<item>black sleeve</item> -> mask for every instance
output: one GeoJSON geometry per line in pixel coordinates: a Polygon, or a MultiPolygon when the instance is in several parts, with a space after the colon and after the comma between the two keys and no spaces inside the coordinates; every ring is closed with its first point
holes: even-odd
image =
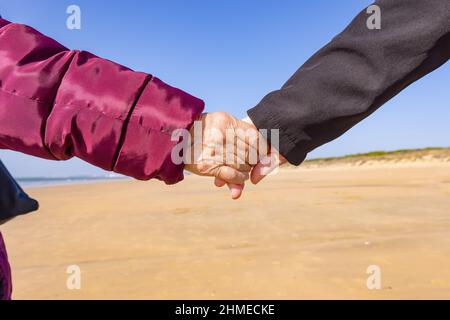
{"type": "Polygon", "coordinates": [[[379,0],[374,3],[381,8],[381,29],[368,29],[367,20],[370,16],[365,9],[356,17],[346,29],[312,57],[292,76],[282,88],[269,94],[255,107],[249,110],[248,114],[259,129],[279,129],[280,137],[279,151],[291,163],[297,165],[304,160],[308,152],[340,136],[405,88],[412,83],[445,63],[450,58],[450,0],[379,0]]]}
{"type": "MultiPolygon", "coordinates": [[[[22,189],[18,184],[0,161],[0,225],[15,217],[16,216],[28,213],[34,211],[38,209],[38,204],[35,200],[30,198],[22,189]]],[[[1,295],[1,289],[0,292],[1,295]]]]}

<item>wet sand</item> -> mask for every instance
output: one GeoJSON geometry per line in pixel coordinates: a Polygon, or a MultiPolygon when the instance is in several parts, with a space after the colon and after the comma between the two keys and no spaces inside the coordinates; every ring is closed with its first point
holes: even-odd
{"type": "Polygon", "coordinates": [[[94,299],[308,299],[312,298],[341,299],[450,298],[450,162],[419,165],[285,169],[256,187],[250,185],[240,201],[229,200],[227,191],[214,188],[210,179],[190,176],[182,183],[170,187],[156,181],[147,182],[127,181],[27,189],[29,193],[41,201],[40,213],[17,219],[1,228],[6,239],[14,272],[14,299],[94,299]],[[81,290],[67,290],[67,266],[76,264],[82,269],[81,290]],[[381,271],[381,290],[368,290],[366,269],[371,265],[378,265],[381,271]]]}

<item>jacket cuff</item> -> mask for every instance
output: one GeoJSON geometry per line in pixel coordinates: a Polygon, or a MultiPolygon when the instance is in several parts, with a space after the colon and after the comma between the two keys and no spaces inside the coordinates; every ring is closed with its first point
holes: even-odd
{"type": "MultiPolygon", "coordinates": [[[[278,151],[290,164],[298,166],[306,159],[308,152],[297,145],[292,135],[287,128],[283,128],[280,124],[281,122],[277,114],[270,112],[271,108],[259,105],[247,111],[248,116],[250,117],[253,123],[259,130],[266,129],[268,133],[273,129],[279,129],[279,146],[278,151]]],[[[261,132],[271,146],[273,144],[271,140],[272,138],[270,134],[264,134],[264,132],[261,132]]]]}
{"type": "Polygon", "coordinates": [[[176,88],[169,86],[154,76],[144,89],[129,118],[123,139],[123,143],[119,151],[114,171],[141,180],[156,178],[163,181],[167,184],[175,184],[184,178],[183,174],[184,164],[174,164],[171,157],[173,147],[177,145],[180,141],[172,141],[172,133],[179,128],[189,130],[193,123],[204,110],[204,102],[176,88]]]}

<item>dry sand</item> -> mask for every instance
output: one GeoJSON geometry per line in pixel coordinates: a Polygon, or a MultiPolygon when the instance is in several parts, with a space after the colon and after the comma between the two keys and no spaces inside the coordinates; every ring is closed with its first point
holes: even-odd
{"type": "Polygon", "coordinates": [[[41,210],[37,214],[17,219],[3,227],[14,272],[14,299],[140,298],[151,299],[210,299],[389,298],[450,298],[450,162],[376,166],[307,168],[282,170],[257,187],[249,186],[243,198],[238,201],[229,200],[227,191],[213,188],[210,179],[189,176],[183,183],[170,187],[156,181],[146,182],[126,181],[27,189],[29,193],[40,200],[41,210]],[[66,289],[67,265],[78,264],[82,271],[81,291],[66,289]],[[366,269],[371,265],[380,266],[382,289],[368,291],[366,269]]]}

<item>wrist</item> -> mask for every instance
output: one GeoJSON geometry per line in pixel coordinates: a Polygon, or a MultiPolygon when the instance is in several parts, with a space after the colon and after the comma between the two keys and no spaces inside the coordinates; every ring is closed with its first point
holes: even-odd
{"type": "Polygon", "coordinates": [[[255,126],[253,122],[250,117],[246,116],[248,117],[243,118],[241,121],[245,122],[253,126],[255,126]]]}

